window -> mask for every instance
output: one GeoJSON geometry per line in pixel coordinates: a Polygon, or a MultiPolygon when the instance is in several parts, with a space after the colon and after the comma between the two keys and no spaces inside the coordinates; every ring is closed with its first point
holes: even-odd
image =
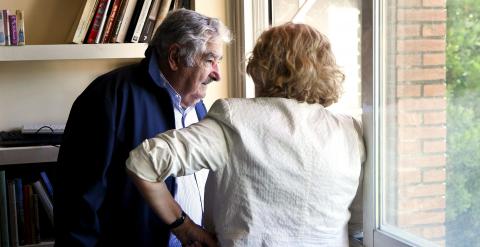
{"type": "Polygon", "coordinates": [[[378,95],[378,142],[374,144],[378,149],[379,229],[414,245],[429,246],[474,246],[480,239],[477,229],[480,225],[480,203],[477,179],[480,174],[480,113],[478,109],[480,82],[478,46],[480,32],[479,13],[479,1],[448,0],[444,1],[378,1],[378,45],[378,95]]]}
{"type": "Polygon", "coordinates": [[[393,1],[327,0],[323,1],[303,0],[245,0],[244,17],[249,23],[251,38],[245,43],[253,44],[255,38],[270,22],[273,26],[287,21],[302,22],[315,26],[329,37],[338,63],[343,67],[346,77],[345,95],[333,109],[362,116],[368,153],[368,159],[365,165],[364,192],[364,246],[477,246],[480,241],[478,230],[480,226],[480,117],[480,41],[480,0],[401,0],[393,1]]]}
{"type": "MultiPolygon", "coordinates": [[[[361,30],[360,7],[360,0],[345,0],[341,1],[335,0],[322,1],[310,0],[271,0],[269,1],[245,1],[243,5],[245,12],[245,49],[244,56],[248,57],[257,37],[270,25],[277,25],[291,21],[297,23],[306,23],[315,27],[329,38],[337,61],[346,77],[344,84],[344,93],[338,103],[332,106],[331,109],[351,114],[357,117],[361,116],[361,82],[360,78],[361,40],[360,34],[361,30]],[[335,32],[339,29],[345,30],[343,32],[335,32]]],[[[254,91],[253,82],[247,78],[245,87],[244,88],[246,97],[254,97],[254,91]]]]}

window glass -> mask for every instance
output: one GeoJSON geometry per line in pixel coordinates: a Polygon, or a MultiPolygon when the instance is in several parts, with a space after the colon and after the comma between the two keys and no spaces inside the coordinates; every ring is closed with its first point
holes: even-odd
{"type": "Polygon", "coordinates": [[[309,0],[305,1],[291,0],[271,0],[271,7],[272,25],[279,25],[291,21],[298,23],[305,23],[313,26],[328,37],[332,45],[332,49],[339,65],[345,75],[344,92],[338,103],[329,108],[359,117],[361,113],[360,62],[360,33],[361,29],[360,8],[360,0],[330,0],[316,1],[309,0]]]}
{"type": "Polygon", "coordinates": [[[447,246],[478,246],[480,239],[478,232],[480,225],[480,104],[480,57],[479,53],[480,27],[480,0],[405,1],[383,1],[382,37],[381,92],[380,158],[381,202],[381,229],[389,232],[420,245],[447,246]]]}

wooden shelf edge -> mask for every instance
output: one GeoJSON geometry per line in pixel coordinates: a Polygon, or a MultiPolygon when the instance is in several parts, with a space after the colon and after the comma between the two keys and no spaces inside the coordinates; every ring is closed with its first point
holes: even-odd
{"type": "Polygon", "coordinates": [[[117,44],[67,44],[45,45],[6,46],[0,46],[0,61],[14,61],[57,60],[69,60],[92,59],[117,59],[140,58],[144,58],[144,53],[149,44],[144,43],[121,43],[117,44]]]}
{"type": "Polygon", "coordinates": [[[59,147],[55,146],[30,146],[26,147],[0,147],[0,165],[9,165],[24,164],[35,163],[56,162],[58,154],[59,147]]]}
{"type": "Polygon", "coordinates": [[[41,242],[37,244],[21,245],[18,247],[53,247],[54,245],[54,241],[44,241],[46,242],[41,242]]]}

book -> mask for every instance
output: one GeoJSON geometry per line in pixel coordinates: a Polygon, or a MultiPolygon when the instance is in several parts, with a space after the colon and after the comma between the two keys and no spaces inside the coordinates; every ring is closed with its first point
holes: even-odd
{"type": "Polygon", "coordinates": [[[33,188],[33,189],[38,195],[40,203],[43,207],[52,226],[54,225],[53,205],[44,188],[40,181],[37,181],[32,184],[33,188]]]}
{"type": "Polygon", "coordinates": [[[144,2],[139,16],[134,30],[132,35],[131,42],[136,43],[138,43],[140,38],[141,33],[146,19],[151,6],[152,0],[145,0],[144,2]]]}
{"type": "Polygon", "coordinates": [[[36,243],[40,243],[41,241],[40,230],[40,226],[39,207],[39,202],[38,195],[36,194],[32,194],[32,224],[33,224],[32,228],[33,242],[36,243]]]}
{"type": "Polygon", "coordinates": [[[115,33],[112,38],[112,42],[119,43],[123,43],[125,40],[125,36],[126,38],[127,31],[131,22],[132,16],[136,6],[137,0],[126,0],[123,9],[122,13],[118,19],[118,26],[116,29],[115,33]]]}
{"type": "Polygon", "coordinates": [[[114,26],[115,20],[117,18],[119,11],[120,6],[122,2],[122,0],[113,0],[112,7],[107,19],[100,43],[109,43],[114,26]]]}
{"type": "Polygon", "coordinates": [[[72,24],[72,27],[66,39],[67,43],[74,43],[79,44],[83,43],[83,41],[88,31],[90,24],[95,13],[96,7],[99,0],[83,0],[80,10],[77,15],[72,24]]]}
{"type": "Polygon", "coordinates": [[[22,10],[16,10],[17,29],[18,35],[18,45],[20,46],[25,45],[25,34],[24,15],[24,11],[22,10]]]}
{"type": "Polygon", "coordinates": [[[10,246],[9,237],[10,239],[8,226],[9,225],[8,218],[8,213],[7,188],[7,184],[5,175],[5,171],[0,171],[0,231],[1,239],[0,246],[10,246]]]}
{"type": "Polygon", "coordinates": [[[5,40],[5,45],[7,46],[11,45],[10,40],[10,28],[8,16],[9,15],[9,11],[7,10],[2,10],[2,15],[4,28],[5,40]]]}
{"type": "Polygon", "coordinates": [[[145,0],[137,0],[137,2],[133,13],[131,19],[125,38],[125,42],[131,42],[132,37],[141,11],[145,0]]]}
{"type": "Polygon", "coordinates": [[[166,17],[169,11],[170,6],[171,4],[171,0],[162,0],[159,9],[155,23],[153,31],[153,33],[154,35],[157,29],[166,17]]]}
{"type": "Polygon", "coordinates": [[[0,45],[6,45],[5,39],[4,22],[3,15],[4,14],[0,13],[0,45]]]}
{"type": "Polygon", "coordinates": [[[173,2],[171,6],[170,11],[175,10],[181,8],[182,1],[178,0],[172,0],[173,2]]]}
{"type": "Polygon", "coordinates": [[[119,31],[122,23],[124,14],[125,14],[126,6],[128,4],[128,0],[121,0],[120,6],[119,7],[117,11],[116,17],[112,26],[112,29],[108,43],[115,43],[118,36],[119,31]]]}
{"type": "Polygon", "coordinates": [[[86,43],[91,44],[95,43],[96,39],[99,34],[101,23],[102,25],[102,20],[104,16],[105,12],[107,12],[108,8],[107,4],[109,4],[110,0],[99,0],[94,16],[91,22],[92,22],[89,28],[88,34],[86,39],[86,43]]]}
{"type": "Polygon", "coordinates": [[[105,11],[103,13],[100,24],[99,29],[94,42],[95,44],[101,43],[101,39],[104,31],[107,18],[111,8],[111,4],[113,0],[107,0],[107,3],[105,11]]]}
{"type": "Polygon", "coordinates": [[[15,187],[15,195],[16,203],[15,203],[17,214],[17,227],[19,243],[20,245],[24,245],[25,244],[24,231],[25,223],[24,219],[25,215],[24,209],[23,188],[23,183],[21,178],[16,178],[14,179],[15,187]]]}
{"type": "Polygon", "coordinates": [[[152,6],[149,11],[149,13],[146,19],[140,36],[139,43],[148,43],[152,36],[155,23],[160,5],[161,0],[153,0],[152,5],[152,6]]]}
{"type": "Polygon", "coordinates": [[[8,202],[9,220],[9,224],[10,242],[12,247],[17,247],[18,245],[19,247],[17,218],[16,201],[15,183],[12,179],[7,181],[8,195],[8,202]]]}
{"type": "Polygon", "coordinates": [[[32,193],[32,189],[30,184],[27,184],[23,186],[23,197],[24,217],[24,244],[33,244],[32,229],[33,224],[32,223],[32,217],[31,219],[32,211],[31,199],[32,193]]]}
{"type": "Polygon", "coordinates": [[[17,26],[16,15],[15,15],[9,14],[11,15],[8,15],[9,26],[10,36],[10,43],[13,47],[14,46],[18,45],[18,39],[17,26]]]}
{"type": "Polygon", "coordinates": [[[44,171],[40,172],[40,174],[42,183],[46,189],[47,192],[51,200],[53,200],[53,187],[47,174],[45,171],[44,171]]]}

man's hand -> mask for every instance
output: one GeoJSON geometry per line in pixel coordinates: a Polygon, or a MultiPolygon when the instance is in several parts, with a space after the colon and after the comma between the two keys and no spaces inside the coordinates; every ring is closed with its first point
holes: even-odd
{"type": "Polygon", "coordinates": [[[211,234],[204,229],[197,225],[186,216],[185,222],[181,225],[177,227],[172,230],[173,234],[179,239],[183,246],[194,247],[200,247],[204,246],[213,247],[218,247],[217,242],[214,235],[211,234]]]}

